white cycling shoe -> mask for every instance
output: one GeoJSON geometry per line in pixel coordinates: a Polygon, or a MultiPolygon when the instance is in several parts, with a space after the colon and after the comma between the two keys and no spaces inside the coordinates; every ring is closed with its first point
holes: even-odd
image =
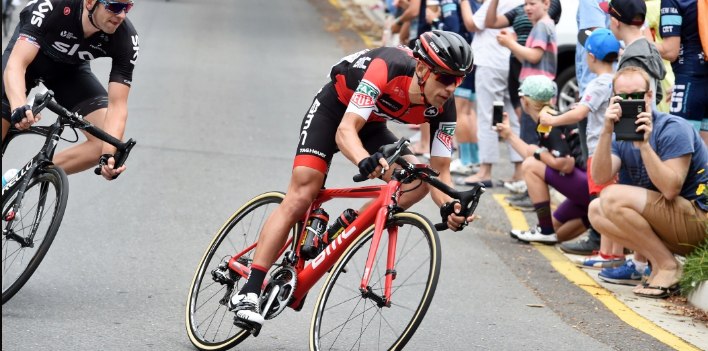
{"type": "Polygon", "coordinates": [[[233,296],[228,305],[230,311],[235,312],[234,325],[241,328],[251,331],[254,337],[258,335],[262,326],[264,323],[264,318],[260,315],[259,299],[258,295],[251,293],[244,295],[237,295],[233,296]]]}
{"type": "Polygon", "coordinates": [[[527,231],[515,230],[511,230],[510,236],[519,240],[529,242],[538,242],[546,244],[554,244],[558,242],[557,234],[542,234],[540,227],[536,226],[536,227],[531,229],[527,231]]]}

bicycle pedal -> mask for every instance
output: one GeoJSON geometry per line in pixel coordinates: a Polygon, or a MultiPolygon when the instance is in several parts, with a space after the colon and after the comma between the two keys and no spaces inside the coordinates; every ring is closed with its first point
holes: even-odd
{"type": "Polygon", "coordinates": [[[262,327],[261,325],[253,325],[242,320],[237,319],[239,318],[234,317],[234,321],[233,324],[238,327],[242,329],[248,330],[254,337],[258,336],[262,327]]]}

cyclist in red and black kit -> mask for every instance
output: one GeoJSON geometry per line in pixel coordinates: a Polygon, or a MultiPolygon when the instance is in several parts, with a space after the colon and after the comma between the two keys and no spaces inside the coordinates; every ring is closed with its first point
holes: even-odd
{"type": "MultiPolygon", "coordinates": [[[[263,281],[279,250],[285,244],[289,230],[303,216],[323,185],[333,154],[339,150],[358,167],[361,174],[371,179],[379,177],[388,182],[396,165],[389,167],[381,153],[377,152],[380,146],[395,143],[398,139],[386,126],[387,121],[410,124],[430,123],[431,128],[430,165],[441,172],[439,179],[453,187],[449,169],[453,137],[456,123],[456,112],[453,94],[473,65],[472,51],[465,39],[453,32],[434,31],[422,34],[411,51],[408,47],[387,47],[362,51],[344,58],[334,65],[330,74],[331,80],[318,93],[303,120],[289,187],[283,202],[268,218],[260,234],[248,281],[229,303],[230,310],[235,312],[234,324],[245,329],[260,329],[264,321],[259,312],[258,299],[263,281]]],[[[433,188],[431,195],[436,204],[441,207],[441,215],[450,229],[457,230],[466,218],[456,215],[460,210],[460,204],[438,190],[433,188]]],[[[428,185],[405,184],[399,203],[405,210],[430,193],[428,185]]],[[[403,156],[411,163],[420,163],[407,149],[403,156]]]]}
{"type": "MultiPolygon", "coordinates": [[[[122,139],[127,119],[127,102],[132,80],[133,69],[139,53],[139,42],[137,32],[126,16],[134,4],[130,0],[31,0],[20,14],[20,21],[2,57],[2,135],[3,141],[11,125],[23,131],[41,119],[40,115],[34,116],[27,102],[29,91],[41,81],[49,89],[54,91],[56,101],[61,105],[84,116],[86,120],[118,139],[122,139]],[[113,58],[107,92],[91,71],[89,61],[101,57],[113,58]]],[[[58,153],[52,160],[69,174],[80,172],[98,164],[100,159],[107,163],[102,168],[102,175],[109,180],[125,170],[125,166],[113,170],[115,147],[85,132],[88,141],[58,153]]]]}

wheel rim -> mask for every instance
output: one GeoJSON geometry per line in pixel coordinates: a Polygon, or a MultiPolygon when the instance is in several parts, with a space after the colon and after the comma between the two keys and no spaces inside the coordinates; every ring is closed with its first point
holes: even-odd
{"type": "Polygon", "coordinates": [[[558,102],[558,106],[561,113],[567,112],[575,102],[576,96],[579,91],[578,83],[577,78],[573,77],[567,81],[561,89],[559,95],[558,102]]]}
{"type": "MultiPolygon", "coordinates": [[[[355,244],[352,249],[341,261],[346,263],[347,273],[337,272],[335,277],[328,281],[324,297],[317,311],[313,337],[318,350],[344,349],[381,350],[402,348],[415,330],[427,308],[421,308],[427,296],[433,297],[435,283],[430,285],[436,259],[434,248],[426,234],[418,227],[420,223],[408,220],[400,220],[396,223],[406,223],[399,230],[396,254],[396,265],[397,277],[393,282],[391,298],[391,307],[379,307],[370,299],[362,298],[359,288],[369,249],[373,231],[369,233],[355,244]]],[[[375,293],[383,296],[388,245],[388,234],[384,230],[371,274],[370,286],[375,293]]]]}
{"type": "MultiPolygon", "coordinates": [[[[39,224],[34,232],[33,247],[23,247],[15,240],[3,234],[2,241],[2,289],[3,295],[17,283],[19,278],[25,273],[28,267],[34,260],[43,245],[45,239],[58,210],[60,191],[57,178],[50,176],[46,176],[32,184],[26,190],[19,210],[16,214],[11,229],[17,234],[23,237],[27,237],[33,232],[31,228],[36,216],[39,224]],[[37,210],[40,199],[41,187],[42,183],[47,185],[44,206],[39,214],[37,210]]],[[[2,223],[3,233],[8,223],[5,219],[5,215],[15,199],[16,193],[4,203],[2,212],[3,216],[2,223]]]]}
{"type": "MultiPolygon", "coordinates": [[[[211,271],[217,267],[221,262],[244,250],[258,240],[260,233],[265,221],[272,212],[282,201],[282,197],[271,197],[244,208],[234,216],[232,220],[222,229],[220,235],[216,238],[206,255],[199,269],[192,288],[189,302],[188,323],[193,335],[203,347],[214,346],[221,347],[240,338],[248,336],[247,332],[233,325],[233,313],[229,312],[227,307],[219,301],[225,298],[230,298],[238,292],[246,281],[242,277],[235,282],[231,291],[227,285],[222,285],[214,281],[211,276],[211,271]]],[[[255,248],[244,255],[241,263],[251,265],[255,248]]],[[[274,266],[271,271],[279,267],[274,266]]],[[[282,257],[275,261],[280,262],[282,257]]]]}

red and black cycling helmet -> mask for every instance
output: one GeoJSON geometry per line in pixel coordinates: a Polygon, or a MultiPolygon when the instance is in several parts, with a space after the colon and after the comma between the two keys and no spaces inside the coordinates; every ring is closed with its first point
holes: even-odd
{"type": "Polygon", "coordinates": [[[424,33],[416,40],[413,51],[414,57],[422,61],[431,67],[438,67],[455,72],[460,72],[467,73],[471,71],[473,64],[473,54],[470,46],[464,38],[458,34],[453,32],[436,30],[424,33]]]}

